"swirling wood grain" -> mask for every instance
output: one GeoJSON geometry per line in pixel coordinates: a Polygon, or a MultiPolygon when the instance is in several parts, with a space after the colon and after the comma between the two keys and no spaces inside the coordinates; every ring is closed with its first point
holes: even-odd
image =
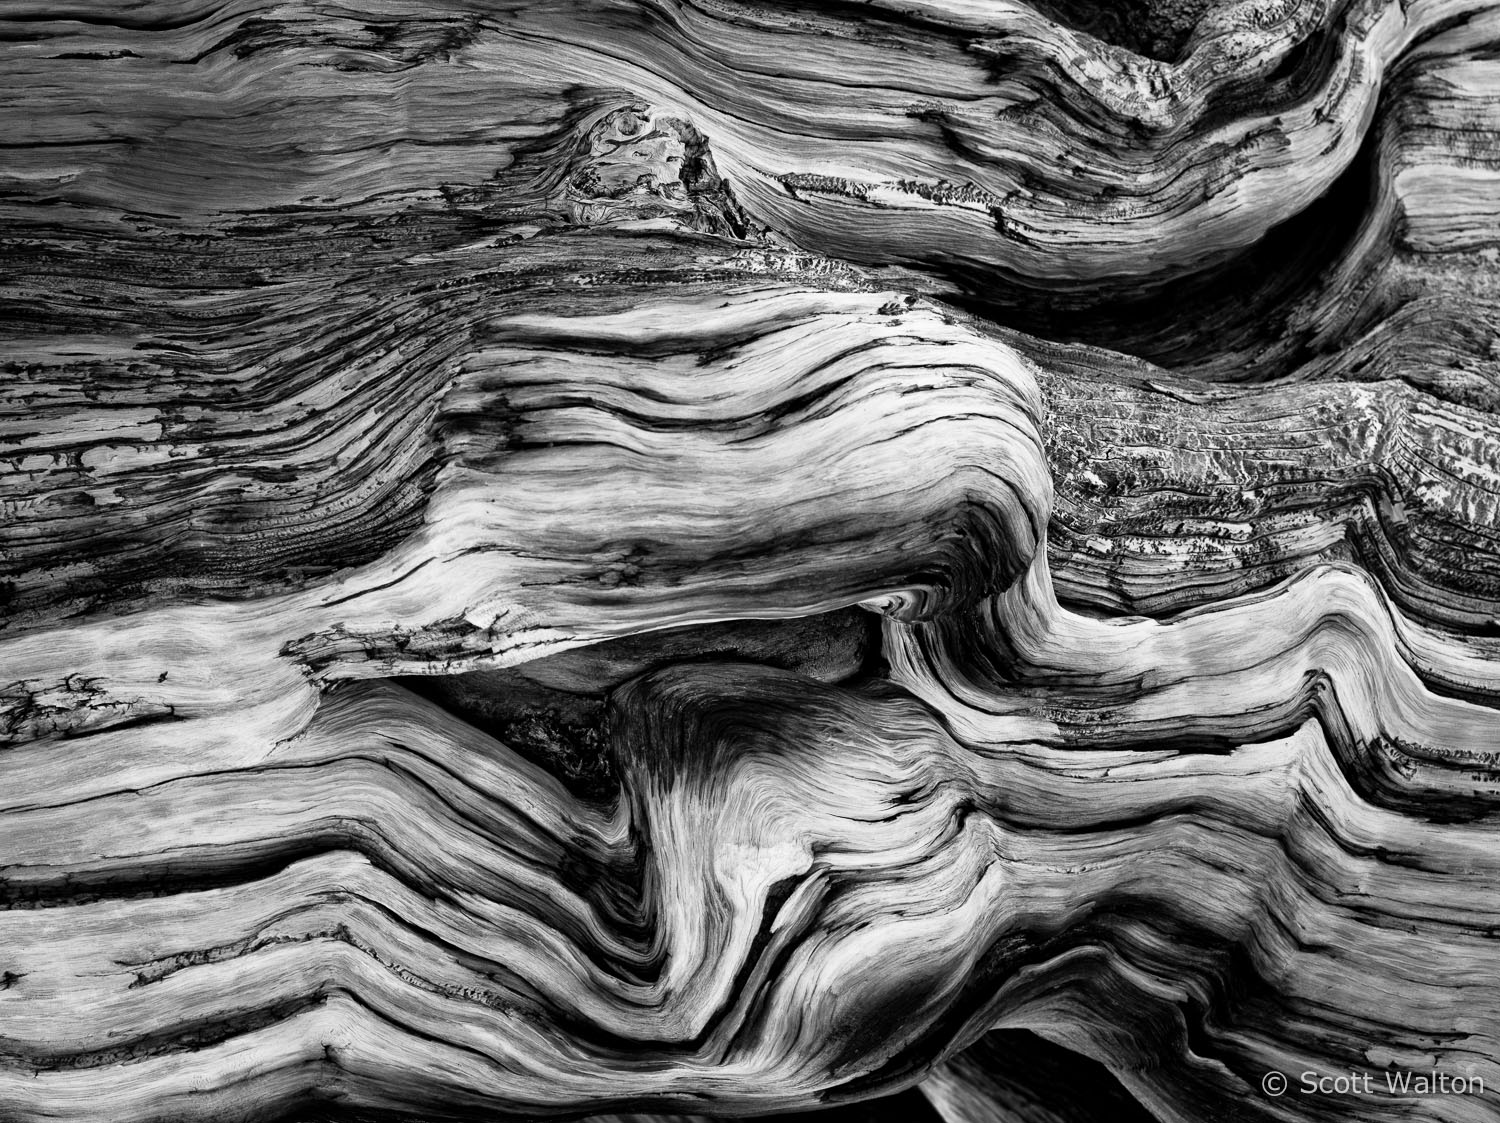
{"type": "Polygon", "coordinates": [[[840,1120],[1486,1120],[1500,1111],[1500,715],[1500,62],[1500,9],[1466,0],[1134,4],[799,3],[146,0],[3,12],[0,335],[0,1120],[735,1118],[819,1111],[840,1120]],[[1306,1077],[1370,1076],[1375,1090],[1306,1089],[1306,1077]]]}

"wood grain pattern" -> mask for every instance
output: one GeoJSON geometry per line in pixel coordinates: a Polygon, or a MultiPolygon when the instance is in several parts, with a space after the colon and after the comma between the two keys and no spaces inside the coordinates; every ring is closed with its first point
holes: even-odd
{"type": "Polygon", "coordinates": [[[836,1122],[1487,1120],[1500,1116],[1500,147],[1500,9],[1475,0],[794,3],[777,0],[86,1],[62,7],[19,1],[0,13],[0,362],[0,1120],[139,1121],[825,1118],[836,1122]]]}

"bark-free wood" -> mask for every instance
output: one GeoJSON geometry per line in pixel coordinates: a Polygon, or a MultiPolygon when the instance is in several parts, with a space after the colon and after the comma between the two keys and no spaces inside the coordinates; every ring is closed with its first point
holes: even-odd
{"type": "Polygon", "coordinates": [[[0,1119],[98,1121],[772,1115],[921,1093],[944,1120],[1485,1120],[1500,1108],[1500,835],[1500,376],[1496,277],[1500,14],[1458,1],[1133,6],[1109,17],[1079,5],[646,3],[205,5],[187,0],[6,10],[0,466],[0,1119]],[[1305,1093],[1302,1073],[1373,1075],[1374,1094],[1305,1093]],[[1462,1092],[1390,1094],[1386,1075],[1439,1074],[1462,1092]]]}

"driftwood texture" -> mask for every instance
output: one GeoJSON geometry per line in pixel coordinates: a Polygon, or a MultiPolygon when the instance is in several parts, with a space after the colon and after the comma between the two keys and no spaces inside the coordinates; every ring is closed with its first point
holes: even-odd
{"type": "Polygon", "coordinates": [[[787,0],[86,1],[62,7],[15,0],[0,13],[4,371],[0,405],[0,1120],[166,1121],[691,1118],[827,1111],[830,1121],[1481,1120],[1500,1116],[1500,7],[1457,0],[794,3],[787,0]],[[1373,1078],[1373,1088],[1305,1089],[1305,1075],[1373,1078]]]}

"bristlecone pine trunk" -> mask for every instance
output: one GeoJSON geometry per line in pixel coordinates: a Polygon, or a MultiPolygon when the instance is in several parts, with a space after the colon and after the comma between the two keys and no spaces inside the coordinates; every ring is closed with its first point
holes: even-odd
{"type": "Polygon", "coordinates": [[[0,28],[0,1123],[227,1123],[769,1116],[828,1109],[828,1119],[985,1123],[1500,1119],[1500,12],[1497,0],[227,0],[6,0],[0,28]]]}

